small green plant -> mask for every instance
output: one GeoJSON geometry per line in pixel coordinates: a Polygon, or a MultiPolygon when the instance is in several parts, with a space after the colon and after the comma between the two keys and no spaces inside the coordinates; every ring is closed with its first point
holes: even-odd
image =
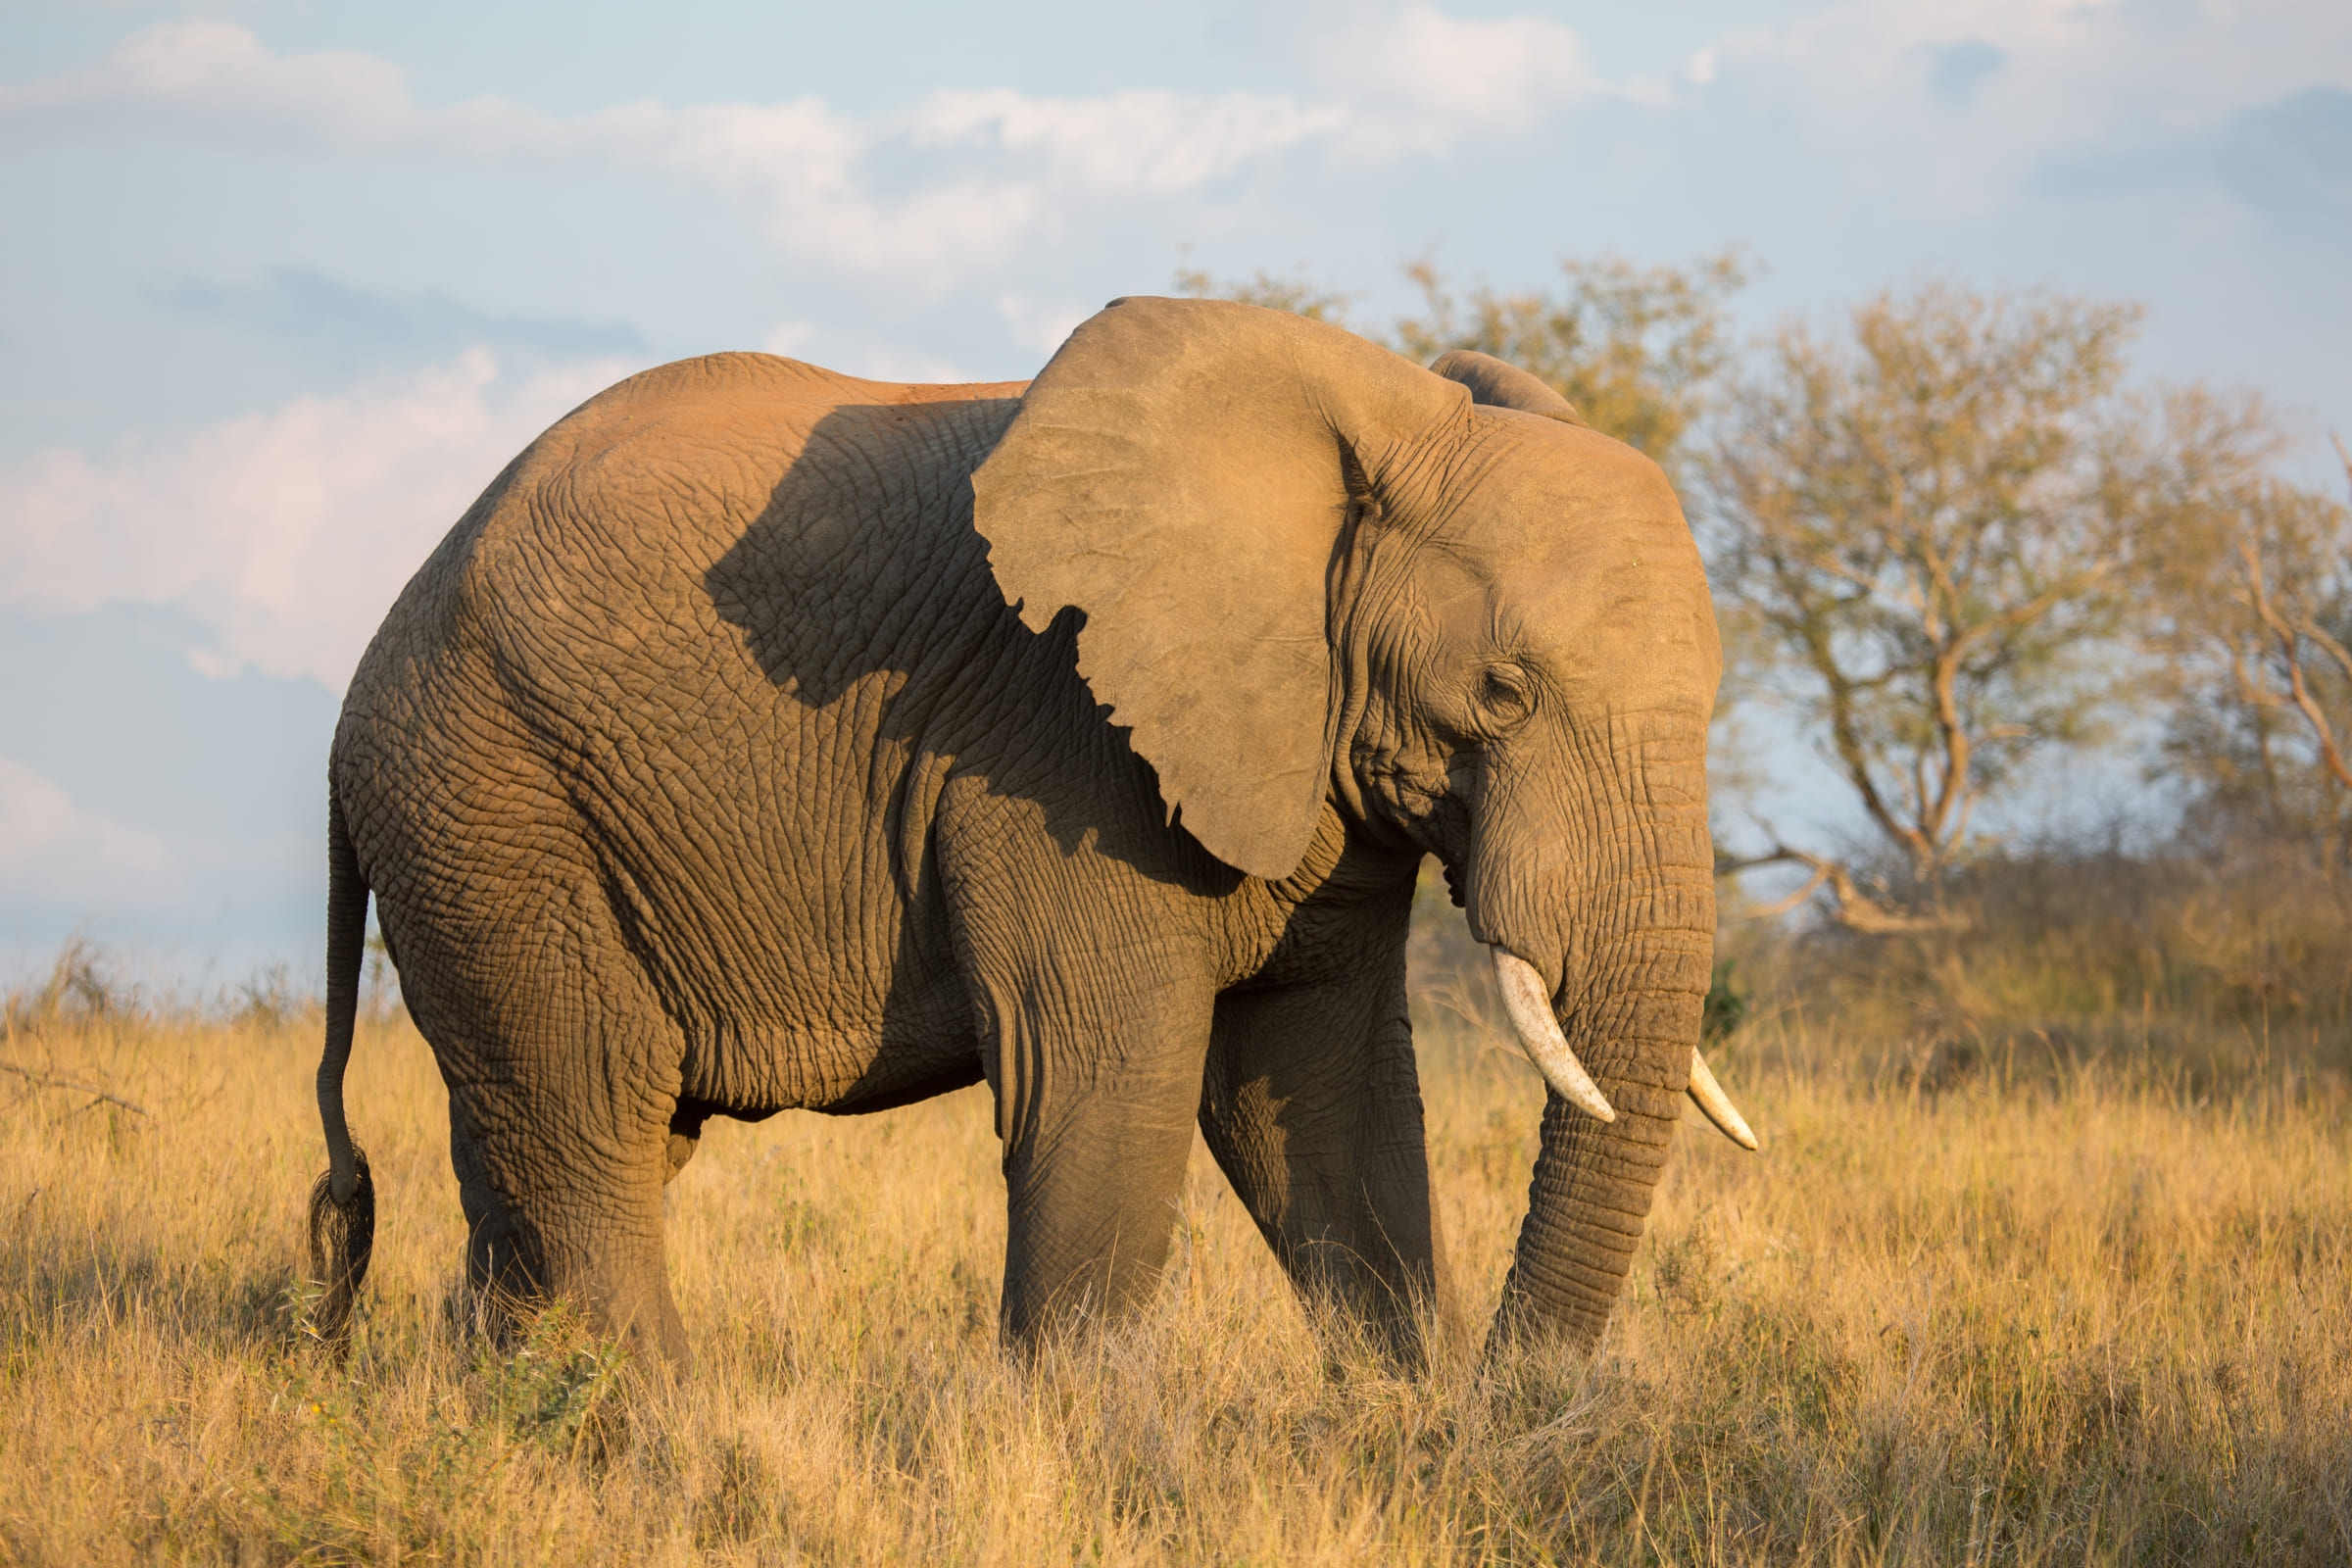
{"type": "Polygon", "coordinates": [[[531,1321],[518,1348],[509,1356],[485,1348],[475,1368],[485,1394],[486,1415],[518,1439],[563,1457],[602,1460],[617,1450],[624,1437],[617,1396],[628,1354],[616,1342],[591,1339],[573,1306],[558,1301],[531,1321]]]}
{"type": "MultiPolygon", "coordinates": [[[[327,1292],[321,1282],[297,1276],[275,1293],[268,1314],[272,1339],[287,1352],[304,1343],[318,1344],[321,1338],[315,1324],[316,1314],[327,1292]]],[[[365,1298],[355,1316],[364,1315],[365,1298]]]]}
{"type": "Polygon", "coordinates": [[[1750,994],[1739,984],[1736,975],[1737,959],[1726,957],[1717,960],[1713,967],[1709,989],[1702,1005],[1702,1041],[1709,1045],[1720,1045],[1731,1037],[1745,1020],[1750,1009],[1750,994]]]}

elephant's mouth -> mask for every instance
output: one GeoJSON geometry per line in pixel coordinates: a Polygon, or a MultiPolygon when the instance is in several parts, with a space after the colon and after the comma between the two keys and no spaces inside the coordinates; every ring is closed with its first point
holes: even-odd
{"type": "Polygon", "coordinates": [[[1399,833],[1442,861],[1455,906],[1463,906],[1464,890],[1458,865],[1470,836],[1470,811],[1453,788],[1452,774],[1442,759],[1416,753],[1394,741],[1359,736],[1350,750],[1348,772],[1374,824],[1399,833]]]}

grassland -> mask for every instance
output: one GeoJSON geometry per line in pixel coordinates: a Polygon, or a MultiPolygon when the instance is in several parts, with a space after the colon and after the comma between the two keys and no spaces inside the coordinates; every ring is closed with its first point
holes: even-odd
{"type": "MultiPolygon", "coordinates": [[[[2200,1015],[2192,1030],[2151,993],[2089,1046],[2026,1029],[1967,1052],[1893,1019],[1872,1038],[1769,993],[1717,1063],[1767,1143],[1745,1156],[1690,1117],[1610,1339],[1588,1364],[1532,1354],[1482,1370],[1466,1343],[1424,1378],[1398,1379],[1338,1330],[1308,1324],[1205,1154],[1197,1153],[1165,1295],[1144,1323],[1024,1369],[995,1348],[1002,1192],[983,1093],[849,1122],[798,1115],[713,1128],[670,1194],[673,1280],[701,1363],[685,1390],[646,1388],[558,1313],[509,1356],[453,1327],[460,1221],[431,1056],[397,1012],[363,1026],[349,1098],[384,1191],[383,1228],[354,1357],[339,1371],[302,1342],[301,1203],[321,1157],[310,1088],[316,1017],[257,992],[240,1019],[62,985],[11,1004],[0,1073],[0,1562],[1765,1563],[2347,1563],[2352,1553],[2352,1141],[2345,1077],[2315,1027],[2300,1052],[2200,1015]],[[2194,1069],[2167,1066],[2165,1030],[2201,1041],[2194,1069]]],[[[1481,1022],[1477,995],[1432,983],[1422,999],[1426,1097],[1453,1267],[1474,1316],[1492,1305],[1522,1203],[1540,1086],[1481,1022]]]]}

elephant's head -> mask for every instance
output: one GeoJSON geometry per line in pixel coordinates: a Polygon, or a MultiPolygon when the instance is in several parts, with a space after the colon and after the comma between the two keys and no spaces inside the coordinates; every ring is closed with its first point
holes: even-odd
{"type": "Polygon", "coordinates": [[[1530,1203],[1498,1328],[1551,1328],[1587,1345],[1601,1331],[1623,1280],[1687,1089],[1737,1138],[1753,1143],[1695,1059],[1715,922],[1704,753],[1720,655],[1702,565],[1671,489],[1648,459],[1588,428],[1543,382],[1481,355],[1451,355],[1428,371],[1335,327],[1219,301],[1121,300],[1081,326],[1033,384],[1008,431],[974,480],[976,514],[1003,591],[1041,631],[1065,605],[1084,610],[1079,668],[1158,774],[1166,803],[1207,850],[1243,872],[1277,879],[1295,870],[1329,801],[1364,833],[1439,855],[1478,939],[1490,945],[1514,1026],[1550,1085],[1530,1203]]]}

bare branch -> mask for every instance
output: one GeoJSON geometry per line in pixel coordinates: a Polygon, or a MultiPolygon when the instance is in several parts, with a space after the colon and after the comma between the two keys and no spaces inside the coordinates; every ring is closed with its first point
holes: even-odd
{"type": "Polygon", "coordinates": [[[8,1062],[0,1062],[0,1070],[16,1074],[27,1080],[37,1090],[53,1089],[92,1095],[96,1102],[111,1102],[145,1118],[149,1113],[145,1108],[105,1089],[72,1080],[57,1077],[42,1071],[8,1062]]]}
{"type": "Polygon", "coordinates": [[[1776,839],[1766,855],[1746,858],[1719,858],[1715,868],[1719,876],[1775,864],[1793,863],[1807,866],[1812,874],[1798,890],[1773,903],[1745,912],[1749,918],[1770,918],[1795,908],[1826,883],[1834,895],[1833,914],[1839,923],[1867,935],[1957,928],[1960,922],[1946,914],[1910,915],[1891,910],[1863,892],[1849,870],[1837,860],[1788,847],[1776,839]]]}

